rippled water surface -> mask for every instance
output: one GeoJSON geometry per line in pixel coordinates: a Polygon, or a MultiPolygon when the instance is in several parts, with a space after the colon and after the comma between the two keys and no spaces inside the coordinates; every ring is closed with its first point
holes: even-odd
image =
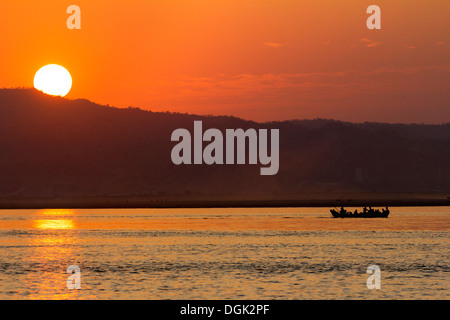
{"type": "Polygon", "coordinates": [[[326,208],[167,209],[43,210],[0,210],[0,299],[448,299],[450,284],[450,207],[404,207],[391,209],[391,216],[386,219],[333,219],[326,208]],[[367,267],[374,264],[381,268],[381,290],[369,290],[366,285],[367,267]],[[68,290],[66,268],[71,265],[78,265],[81,271],[81,290],[68,290]]]}

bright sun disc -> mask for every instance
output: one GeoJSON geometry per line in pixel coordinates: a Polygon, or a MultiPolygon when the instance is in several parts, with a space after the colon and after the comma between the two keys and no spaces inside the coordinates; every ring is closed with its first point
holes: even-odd
{"type": "Polygon", "coordinates": [[[38,70],[34,78],[34,87],[38,90],[50,95],[59,96],[63,97],[68,94],[72,86],[72,78],[70,74],[64,67],[54,64],[49,65],[45,66],[38,70]]]}

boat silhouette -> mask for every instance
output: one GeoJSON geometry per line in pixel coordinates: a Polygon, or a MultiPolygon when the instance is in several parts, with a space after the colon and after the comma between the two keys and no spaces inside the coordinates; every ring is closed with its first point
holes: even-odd
{"type": "Polygon", "coordinates": [[[389,216],[390,212],[388,207],[384,208],[380,211],[379,209],[372,209],[370,206],[368,210],[365,206],[362,212],[358,212],[356,209],[354,212],[348,211],[342,207],[339,211],[335,209],[331,209],[330,211],[333,217],[336,218],[386,218],[389,216]]]}

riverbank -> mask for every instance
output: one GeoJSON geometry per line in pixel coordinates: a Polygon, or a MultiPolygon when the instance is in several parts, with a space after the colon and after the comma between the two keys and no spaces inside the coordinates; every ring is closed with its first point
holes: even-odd
{"type": "Polygon", "coordinates": [[[162,195],[118,197],[74,197],[44,198],[0,198],[0,209],[30,209],[63,208],[85,209],[106,208],[215,208],[238,207],[311,207],[355,207],[370,206],[374,207],[395,206],[450,206],[450,193],[338,193],[312,193],[310,194],[285,194],[219,195],[162,195]]]}

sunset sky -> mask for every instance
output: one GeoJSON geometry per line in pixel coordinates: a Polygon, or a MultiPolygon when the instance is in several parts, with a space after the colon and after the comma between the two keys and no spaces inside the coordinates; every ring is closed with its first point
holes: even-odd
{"type": "Polygon", "coordinates": [[[450,0],[444,0],[356,0],[126,0],[82,0],[66,1],[44,0],[0,0],[0,87],[32,87],[34,74],[42,66],[53,63],[63,66],[72,74],[73,86],[68,99],[84,98],[99,103],[122,107],[134,106],[155,111],[169,111],[201,114],[232,115],[258,121],[312,118],[320,117],[359,122],[366,121],[435,123],[450,122],[450,0]],[[380,5],[382,12],[382,30],[368,30],[366,26],[366,8],[373,4],[380,5]],[[73,4],[81,6],[82,30],[67,30],[67,7],[73,4]]]}

